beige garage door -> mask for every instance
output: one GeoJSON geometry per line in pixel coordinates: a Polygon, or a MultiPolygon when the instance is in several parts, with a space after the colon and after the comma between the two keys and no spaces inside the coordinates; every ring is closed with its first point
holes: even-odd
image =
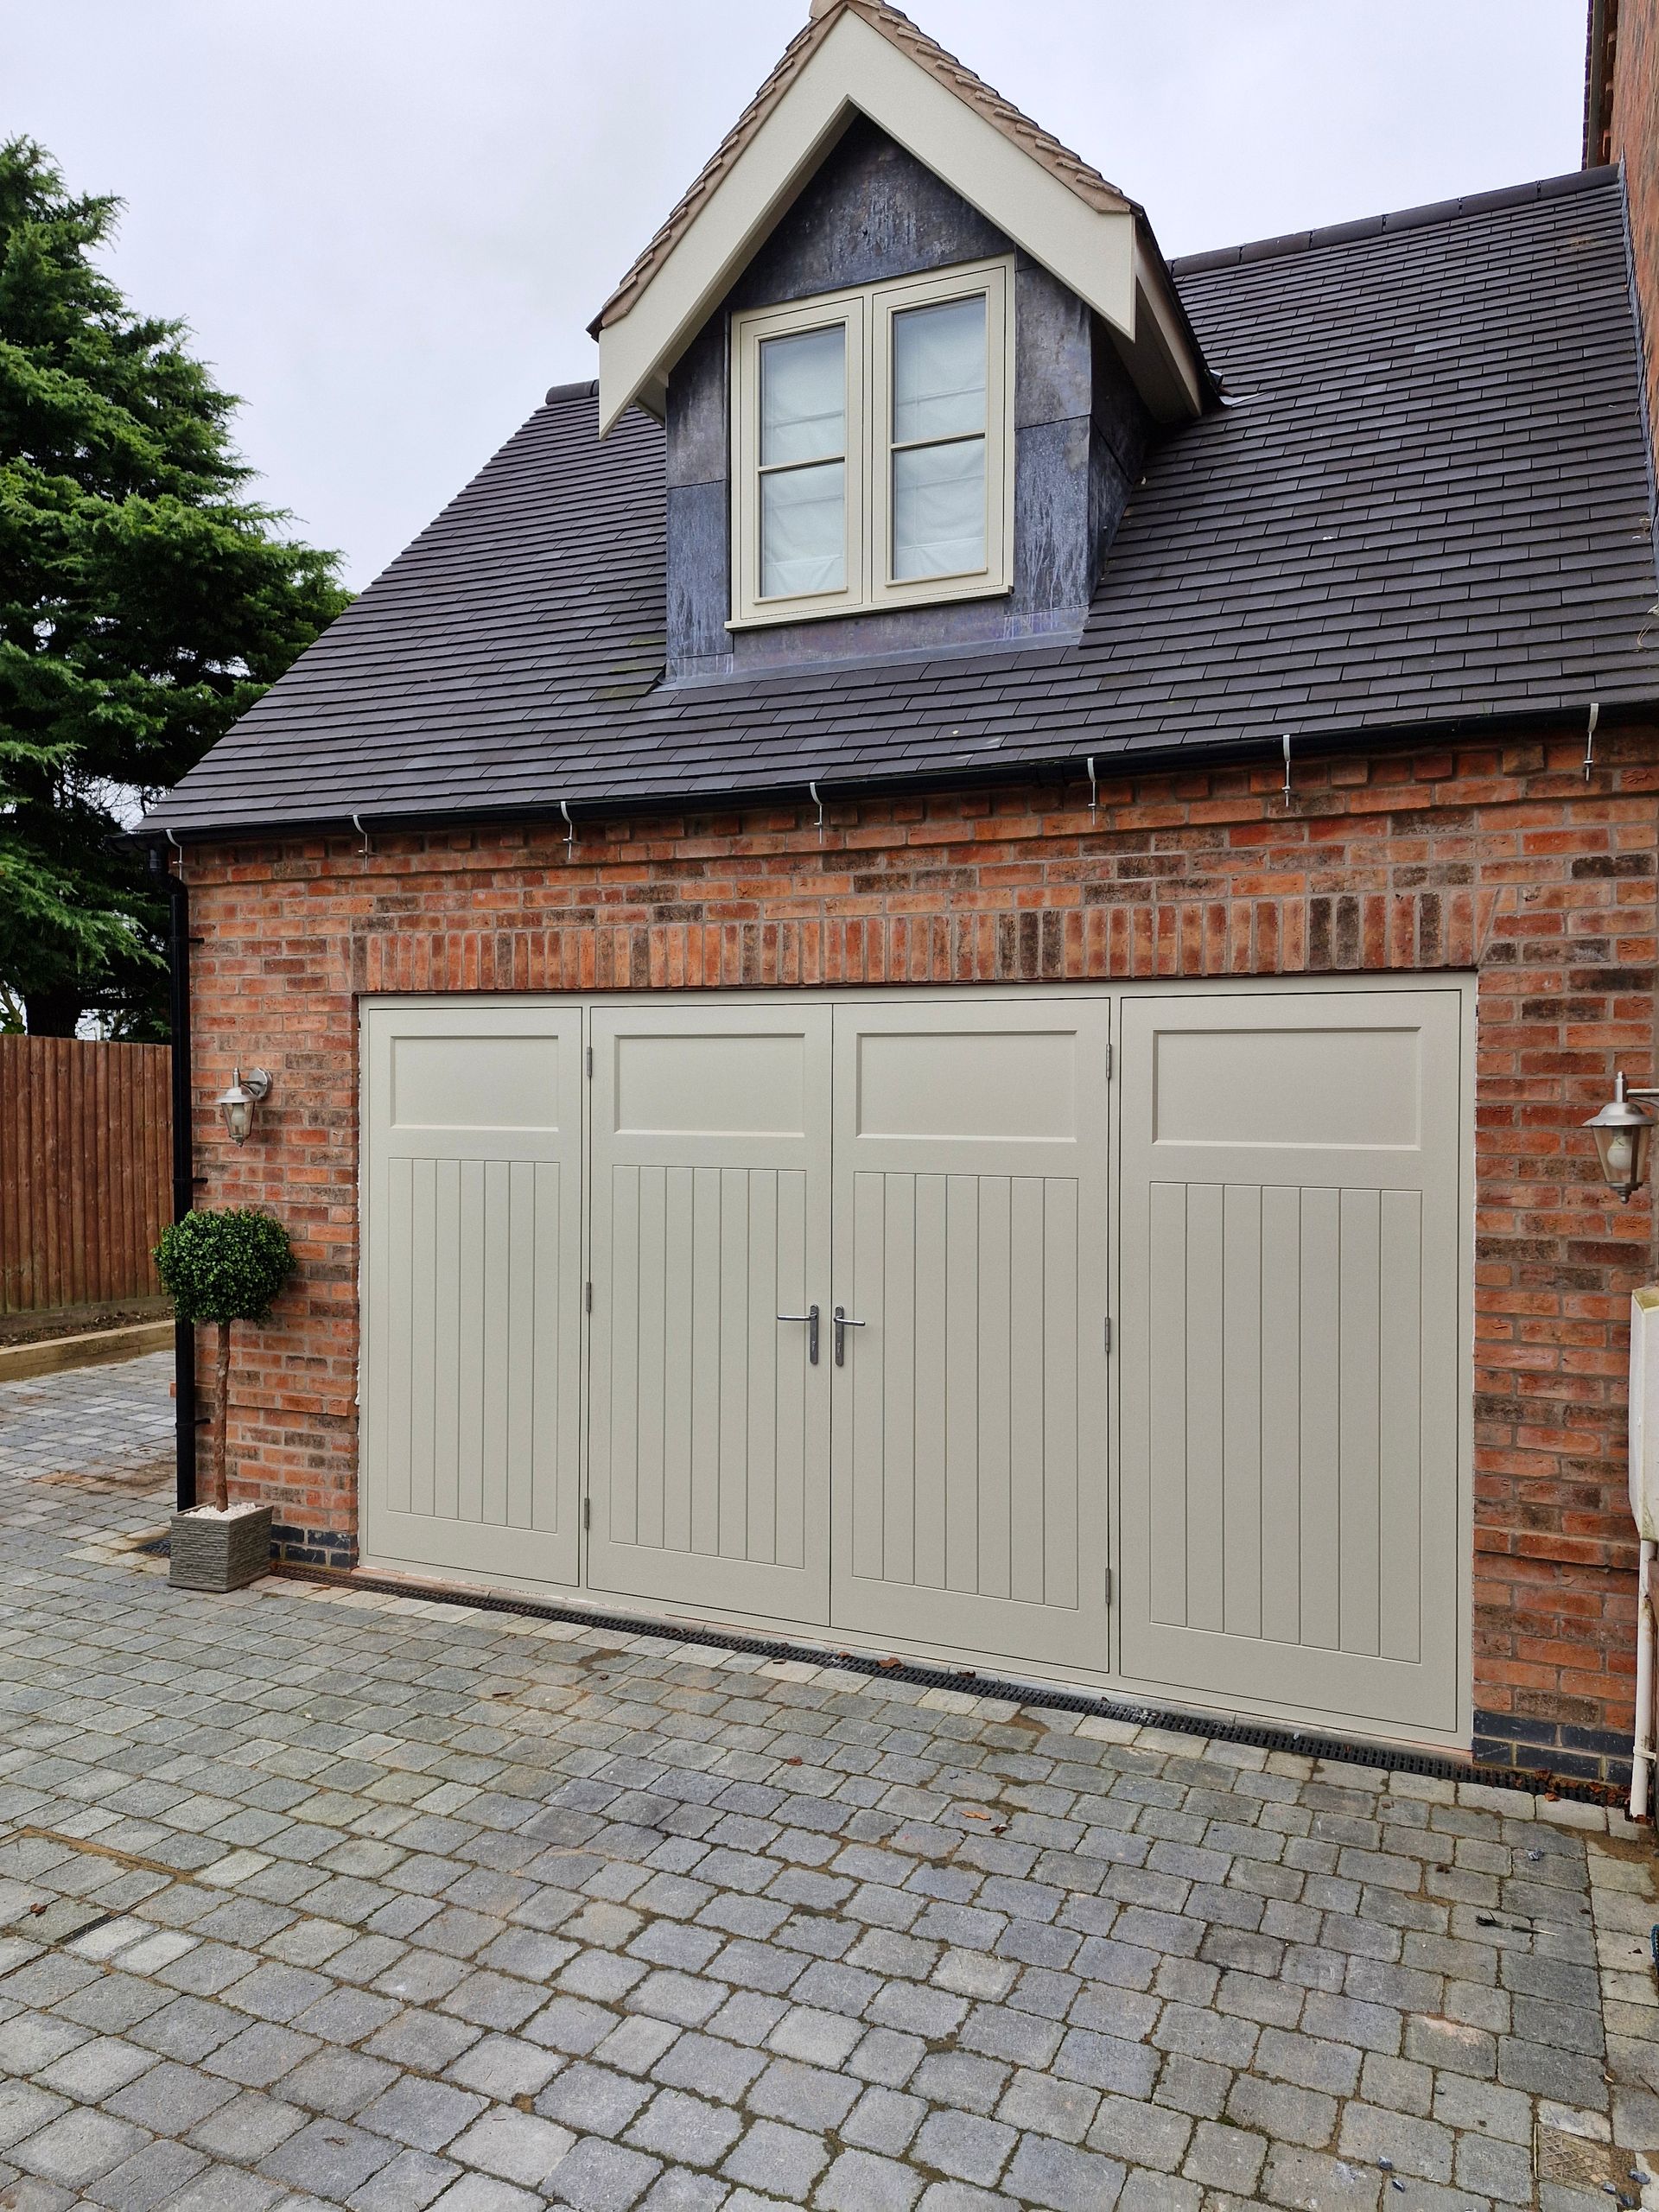
{"type": "Polygon", "coordinates": [[[463,1001],[440,1010],[369,1001],[363,1009],[364,1242],[362,1469],[365,1549],[373,1557],[480,1574],[569,1583],[577,1577],[582,1344],[582,1052],[580,1010],[571,1007],[463,1001]]]}
{"type": "Polygon", "coordinates": [[[1044,1001],[1008,995],[995,999],[838,1007],[835,1038],[835,1299],[848,1313],[843,1362],[834,1370],[834,1623],[852,1631],[1104,1670],[1108,1667],[1106,1399],[1107,1078],[1109,1007],[1104,998],[1044,1001]]]}
{"type": "Polygon", "coordinates": [[[803,1316],[828,1295],[830,1009],[781,995],[771,1004],[647,1005],[594,1010],[591,1172],[592,1275],[589,1580],[598,1588],[821,1624],[828,1617],[828,1370],[803,1316]]]}
{"type": "Polygon", "coordinates": [[[1462,1531],[1459,1509],[1460,994],[1448,991],[1217,995],[1198,991],[1124,1001],[1122,1116],[1122,1668],[1149,1685],[1387,1726],[1449,1730],[1458,1724],[1462,1531]]]}
{"type": "Polygon", "coordinates": [[[509,1582],[575,1583],[672,1607],[842,1629],[849,1637],[1118,1678],[1151,1694],[1450,1735],[1465,1692],[1463,995],[1458,989],[1185,988],[1158,992],[568,1001],[365,1002],[363,1541],[366,1556],[509,1582]]]}

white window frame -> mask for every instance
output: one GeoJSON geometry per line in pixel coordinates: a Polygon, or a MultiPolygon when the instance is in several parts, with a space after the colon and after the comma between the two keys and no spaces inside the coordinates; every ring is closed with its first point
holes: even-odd
{"type": "Polygon", "coordinates": [[[734,315],[731,334],[733,607],[727,628],[736,629],[1005,594],[1012,584],[1014,442],[1011,413],[1014,385],[1012,256],[849,289],[734,315]],[[893,578],[891,551],[892,410],[892,330],[894,315],[913,308],[938,305],[978,294],[986,302],[985,565],[969,572],[905,580],[893,578]],[[765,340],[822,329],[837,322],[846,330],[846,537],[844,585],[813,594],[766,596],[760,593],[760,347],[765,340]]]}

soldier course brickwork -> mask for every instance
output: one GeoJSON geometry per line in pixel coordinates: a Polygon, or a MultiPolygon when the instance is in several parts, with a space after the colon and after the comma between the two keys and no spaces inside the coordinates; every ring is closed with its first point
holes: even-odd
{"type": "Polygon", "coordinates": [[[1622,1208],[1602,1187],[1582,1122],[1607,1095],[1616,1064],[1645,1075],[1654,1057],[1655,842],[1659,734],[1604,724],[1587,784],[1582,733],[1295,762],[1288,807],[1276,768],[1219,766],[1101,784],[1091,820],[1086,787],[1052,785],[833,804],[820,842],[810,809],[589,823],[569,849],[561,824],[385,835],[190,849],[198,1164],[203,1203],[267,1205],[289,1224],[302,1264],[268,1327],[243,1332],[232,1426],[241,1491],[275,1503],[281,1544],[293,1556],[350,1560],[356,1531],[357,1000],[363,993],[760,988],[1461,970],[1478,974],[1474,1662],[1478,1751],[1488,1758],[1592,1776],[1615,1768],[1628,1743],[1633,1647],[1633,1542],[1623,1488],[1627,1295],[1653,1267],[1649,1193],[1622,1208]],[[268,1065],[276,1080],[254,1142],[233,1150],[207,1103],[238,1061],[268,1065]]]}

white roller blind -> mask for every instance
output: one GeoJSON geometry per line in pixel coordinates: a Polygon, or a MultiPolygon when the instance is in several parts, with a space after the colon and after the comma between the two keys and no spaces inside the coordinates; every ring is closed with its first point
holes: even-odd
{"type": "Polygon", "coordinates": [[[839,323],[820,329],[766,340],[760,347],[760,582],[763,596],[777,597],[842,588],[845,583],[846,329],[839,323]]]}
{"type": "Polygon", "coordinates": [[[892,321],[892,571],[896,581],[977,570],[986,563],[986,436],[987,379],[986,299],[981,295],[895,314],[892,321]]]}

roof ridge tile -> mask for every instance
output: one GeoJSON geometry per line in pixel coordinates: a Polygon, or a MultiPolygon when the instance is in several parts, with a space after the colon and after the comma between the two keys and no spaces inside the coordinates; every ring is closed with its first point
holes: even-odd
{"type": "Polygon", "coordinates": [[[1534,202],[1597,189],[1618,181],[1618,165],[1605,165],[1359,219],[1172,257],[1168,265],[1177,277],[1282,257],[1364,238],[1448,223],[1534,202]]]}

